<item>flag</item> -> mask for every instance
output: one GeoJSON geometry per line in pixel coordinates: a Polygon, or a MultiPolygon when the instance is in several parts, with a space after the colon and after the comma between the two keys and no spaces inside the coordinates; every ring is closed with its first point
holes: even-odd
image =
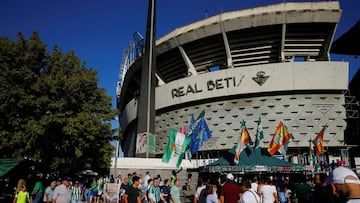
{"type": "Polygon", "coordinates": [[[291,134],[289,133],[288,132],[287,127],[280,121],[272,139],[268,147],[268,152],[272,155],[274,155],[279,149],[282,154],[286,154],[287,146],[288,142],[293,138],[291,134]]]}
{"type": "Polygon", "coordinates": [[[324,152],[324,135],[325,129],[329,126],[325,125],[313,141],[312,141],[314,145],[315,152],[317,155],[318,156],[322,153],[324,152]]]}
{"type": "MultiPolygon", "coordinates": [[[[283,146],[281,146],[279,150],[278,150],[280,154],[284,155],[285,157],[288,148],[288,144],[293,140],[293,138],[292,134],[289,134],[288,132],[288,137],[285,137],[285,142],[284,140],[283,146]]],[[[284,127],[286,130],[287,133],[287,128],[284,124],[284,127]]]]}
{"type": "MultiPolygon", "coordinates": [[[[189,155],[189,147],[187,147],[187,149],[185,151],[185,159],[190,161],[191,163],[191,152],[189,155]]],[[[181,125],[183,126],[181,127],[179,132],[186,135],[187,137],[187,133],[186,130],[185,125],[181,125]]]]}
{"type": "Polygon", "coordinates": [[[194,154],[202,147],[204,141],[205,141],[211,138],[211,133],[205,120],[204,117],[201,117],[195,128],[189,133],[189,135],[191,138],[191,139],[189,146],[190,150],[191,148],[191,153],[194,154]]]}
{"type": "Polygon", "coordinates": [[[186,129],[184,125],[181,126],[183,127],[181,127],[179,132],[186,135],[187,133],[186,134],[186,129]]]}
{"type": "Polygon", "coordinates": [[[237,145],[235,151],[234,161],[236,164],[239,163],[239,160],[241,152],[251,143],[251,139],[249,135],[248,131],[246,127],[245,122],[243,119],[240,128],[240,136],[239,136],[237,145]]]}
{"type": "Polygon", "coordinates": [[[184,153],[191,139],[190,137],[183,134],[173,129],[170,129],[169,137],[167,145],[162,158],[162,162],[167,163],[178,168],[179,168],[184,157],[184,153]]]}
{"type": "Polygon", "coordinates": [[[193,130],[197,125],[201,118],[204,118],[205,114],[205,112],[206,111],[202,110],[197,117],[195,121],[195,119],[193,113],[191,116],[189,126],[189,131],[193,130]]]}
{"type": "Polygon", "coordinates": [[[315,166],[316,160],[315,152],[313,144],[311,141],[312,140],[310,140],[309,144],[310,142],[309,156],[310,160],[308,161],[310,161],[310,165],[313,166],[315,166]]]}
{"type": "Polygon", "coordinates": [[[256,136],[255,146],[254,148],[256,149],[261,147],[261,141],[264,137],[264,133],[263,131],[261,117],[259,116],[257,127],[256,136]]]}
{"type": "MultiPolygon", "coordinates": [[[[203,111],[201,111],[199,115],[198,114],[196,121],[193,114],[191,116],[189,124],[189,133],[186,135],[189,136],[193,133],[194,129],[197,125],[198,124],[200,119],[203,118],[204,118],[205,113],[204,109],[203,111]]],[[[191,163],[192,155],[192,151],[190,147],[190,144],[185,152],[185,159],[190,161],[191,163]]],[[[184,134],[186,134],[185,132],[184,134]]]]}

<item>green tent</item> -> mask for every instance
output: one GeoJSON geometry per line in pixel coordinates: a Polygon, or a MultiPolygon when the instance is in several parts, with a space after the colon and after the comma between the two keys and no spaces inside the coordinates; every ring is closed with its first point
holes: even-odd
{"type": "Polygon", "coordinates": [[[284,161],[272,156],[268,153],[259,149],[254,150],[253,148],[247,148],[242,151],[240,155],[239,161],[236,165],[234,162],[235,147],[234,147],[223,155],[223,156],[216,161],[204,167],[203,170],[210,172],[222,172],[226,171],[239,172],[259,172],[263,171],[270,172],[278,171],[287,172],[302,171],[305,169],[304,165],[298,164],[293,163],[284,161]]]}
{"type": "Polygon", "coordinates": [[[12,169],[23,161],[23,159],[19,158],[9,158],[7,159],[0,159],[0,177],[4,176],[6,174],[12,169]]]}

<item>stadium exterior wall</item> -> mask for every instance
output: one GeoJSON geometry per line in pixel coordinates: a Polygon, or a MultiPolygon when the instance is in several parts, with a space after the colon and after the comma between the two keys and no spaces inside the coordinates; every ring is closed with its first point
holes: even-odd
{"type": "MultiPolygon", "coordinates": [[[[166,146],[168,133],[171,128],[178,129],[184,124],[187,128],[191,113],[196,115],[204,109],[206,113],[205,117],[213,136],[211,140],[207,141],[201,150],[223,150],[231,148],[237,142],[241,120],[244,119],[249,130],[252,140],[255,139],[257,117],[261,116],[264,130],[266,136],[261,146],[265,148],[270,141],[278,123],[283,121],[295,138],[288,147],[309,147],[308,139],[313,139],[325,124],[330,124],[325,137],[325,145],[329,147],[343,147],[346,114],[344,106],[344,96],[342,91],[347,89],[348,66],[347,62],[295,62],[293,63],[284,63],[270,64],[221,70],[196,76],[180,79],[156,88],[156,109],[158,113],[156,117],[156,154],[161,154],[166,146]],[[263,78],[263,83],[258,85],[259,78],[263,78]]],[[[137,102],[134,98],[127,106],[122,115],[122,126],[127,126],[136,119],[137,111],[137,102]]]]}
{"type": "MultiPolygon", "coordinates": [[[[344,133],[346,126],[345,92],[348,88],[348,62],[331,62],[329,52],[334,34],[342,12],[339,2],[302,2],[292,3],[288,2],[278,4],[218,14],[178,28],[156,40],[156,71],[155,108],[156,112],[154,133],[156,137],[155,156],[160,157],[166,146],[170,128],[177,129],[183,126],[187,127],[192,114],[196,115],[205,110],[205,118],[212,133],[212,138],[204,143],[201,152],[224,151],[232,148],[238,139],[241,120],[245,120],[252,139],[254,140],[258,117],[261,116],[265,136],[261,147],[266,148],[272,137],[279,122],[283,121],[295,138],[289,145],[289,150],[293,155],[309,153],[309,140],[314,138],[324,125],[328,124],[324,139],[327,152],[348,148],[344,141],[344,133]]],[[[142,55],[137,55],[133,60],[122,66],[126,72],[121,79],[117,96],[117,105],[121,113],[119,122],[122,130],[122,148],[126,157],[136,156],[137,121],[138,111],[147,110],[139,106],[142,60],[142,55]]],[[[303,157],[296,157],[302,163],[303,157]]]]}

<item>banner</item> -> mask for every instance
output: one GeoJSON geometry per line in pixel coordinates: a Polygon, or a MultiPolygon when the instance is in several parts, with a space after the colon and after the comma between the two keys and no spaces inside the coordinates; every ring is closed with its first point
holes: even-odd
{"type": "Polygon", "coordinates": [[[150,154],[155,154],[155,136],[151,133],[147,134],[146,132],[143,133],[141,133],[137,134],[136,145],[136,154],[139,154],[146,153],[148,149],[150,154]]]}
{"type": "Polygon", "coordinates": [[[119,197],[120,185],[115,183],[108,183],[106,184],[105,185],[105,189],[104,193],[105,197],[105,203],[118,203],[119,201],[119,197]]]}

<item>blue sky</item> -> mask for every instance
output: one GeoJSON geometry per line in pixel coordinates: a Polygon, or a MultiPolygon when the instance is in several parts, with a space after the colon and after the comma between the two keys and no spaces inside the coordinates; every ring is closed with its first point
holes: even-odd
{"type": "MultiPolygon", "coordinates": [[[[116,87],[123,52],[131,40],[133,33],[137,31],[145,36],[146,21],[148,1],[143,0],[39,0],[2,0],[0,4],[0,36],[6,36],[14,40],[18,39],[15,32],[20,31],[29,39],[33,30],[38,31],[41,38],[47,45],[50,52],[56,43],[64,52],[73,50],[82,61],[86,61],[88,67],[98,69],[99,87],[103,87],[107,90],[107,94],[113,97],[113,105],[115,109],[116,87]]],[[[177,27],[205,18],[206,14],[210,16],[223,12],[284,2],[286,0],[183,0],[179,1],[169,0],[157,0],[157,39],[177,27]]],[[[335,36],[335,40],[360,19],[360,0],[343,0],[339,2],[343,10],[343,14],[335,36]]],[[[331,59],[350,61],[350,79],[360,66],[360,59],[351,56],[333,55],[331,59]]]]}

